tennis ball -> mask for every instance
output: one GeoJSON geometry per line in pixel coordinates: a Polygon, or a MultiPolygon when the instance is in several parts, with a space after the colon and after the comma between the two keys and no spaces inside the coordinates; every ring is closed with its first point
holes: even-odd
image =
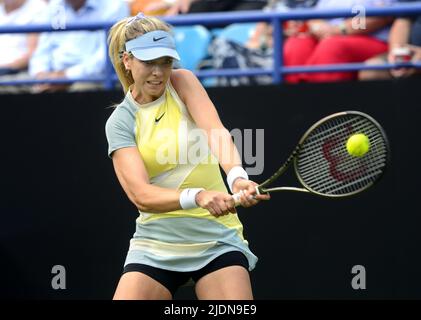
{"type": "Polygon", "coordinates": [[[360,134],[355,134],[350,137],[347,141],[346,146],[348,153],[353,156],[360,157],[364,156],[369,150],[370,146],[370,142],[368,138],[365,134],[359,133],[360,134]]]}

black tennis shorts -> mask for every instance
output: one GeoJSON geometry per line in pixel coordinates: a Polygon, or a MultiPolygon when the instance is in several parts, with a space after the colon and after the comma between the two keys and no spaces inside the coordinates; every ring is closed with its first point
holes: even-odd
{"type": "Polygon", "coordinates": [[[244,254],[238,251],[232,251],[221,255],[213,260],[203,268],[195,271],[187,272],[183,272],[171,271],[142,264],[132,263],[134,264],[129,264],[124,267],[123,274],[129,272],[140,272],[149,276],[160,283],[168,289],[173,296],[179,287],[187,282],[191,278],[195,283],[204,276],[212,272],[225,267],[237,265],[242,266],[247,270],[249,266],[248,261],[244,254]]]}

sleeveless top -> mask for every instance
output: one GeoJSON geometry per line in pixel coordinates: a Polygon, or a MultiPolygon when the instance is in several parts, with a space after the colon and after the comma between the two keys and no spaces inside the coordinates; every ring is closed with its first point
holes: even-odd
{"type": "MultiPolygon", "coordinates": [[[[196,126],[188,111],[169,81],[165,91],[156,101],[141,105],[133,99],[130,89],[121,104],[117,106],[106,123],[106,133],[109,146],[108,153],[110,157],[115,150],[126,147],[137,147],[144,162],[151,184],[164,188],[179,189],[200,187],[209,190],[227,192],[216,157],[211,153],[205,133],[196,126]]],[[[243,226],[237,214],[230,214],[216,218],[207,210],[199,207],[187,210],[178,210],[162,213],[139,212],[139,216],[136,221],[136,230],[131,240],[125,264],[140,263],[167,270],[188,272],[200,269],[218,256],[231,251],[239,251],[245,254],[249,263],[249,270],[253,270],[258,258],[251,252],[243,235],[243,226]]]]}

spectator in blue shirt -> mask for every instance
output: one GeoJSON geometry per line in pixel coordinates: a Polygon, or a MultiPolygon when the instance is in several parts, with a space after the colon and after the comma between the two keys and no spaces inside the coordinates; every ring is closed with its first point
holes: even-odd
{"type": "MultiPolygon", "coordinates": [[[[106,65],[106,31],[81,31],[63,32],[58,32],[44,33],[40,37],[36,51],[30,61],[29,68],[30,75],[38,79],[64,78],[77,79],[98,76],[104,73],[106,65]]],[[[50,0],[45,20],[57,28],[64,28],[68,24],[91,22],[113,22],[128,16],[130,10],[126,1],[92,0],[50,0]]],[[[69,86],[45,84],[35,86],[34,92],[54,91],[67,88],[69,86]]]]}

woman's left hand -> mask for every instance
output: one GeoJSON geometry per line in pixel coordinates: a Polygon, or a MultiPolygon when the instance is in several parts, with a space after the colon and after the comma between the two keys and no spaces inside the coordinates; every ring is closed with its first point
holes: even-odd
{"type": "Polygon", "coordinates": [[[237,193],[241,191],[244,192],[240,198],[240,202],[241,206],[246,207],[250,207],[256,205],[259,201],[264,200],[270,200],[270,194],[262,194],[258,195],[255,188],[258,184],[250,180],[239,178],[234,181],[233,187],[233,193],[237,193]]]}

